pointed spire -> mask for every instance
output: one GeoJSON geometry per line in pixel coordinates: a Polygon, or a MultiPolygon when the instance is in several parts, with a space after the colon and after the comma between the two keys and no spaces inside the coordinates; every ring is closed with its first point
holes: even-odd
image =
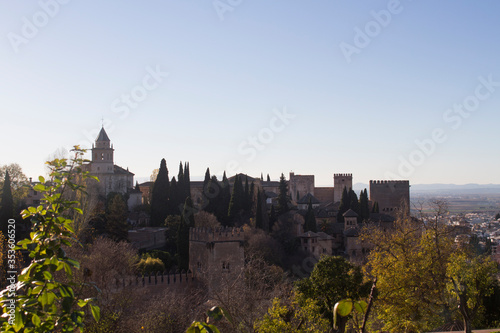
{"type": "Polygon", "coordinates": [[[105,130],[104,131],[104,127],[102,127],[96,140],[96,142],[103,141],[107,141],[109,142],[110,140],[105,130]]]}

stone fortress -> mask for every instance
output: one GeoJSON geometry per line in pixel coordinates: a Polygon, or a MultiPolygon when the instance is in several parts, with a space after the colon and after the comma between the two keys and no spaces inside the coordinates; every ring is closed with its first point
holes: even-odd
{"type": "MultiPolygon", "coordinates": [[[[302,199],[306,196],[322,206],[338,207],[344,188],[348,190],[352,188],[353,184],[353,175],[349,173],[337,173],[333,175],[333,187],[315,187],[315,175],[297,175],[293,172],[290,172],[288,182],[288,192],[293,203],[300,204],[302,199]]],[[[369,189],[369,199],[371,203],[378,202],[380,211],[391,216],[396,216],[397,211],[403,202],[410,203],[410,185],[408,180],[370,180],[369,189]]],[[[268,181],[248,176],[244,174],[239,174],[240,178],[244,180],[247,178],[249,183],[251,183],[263,190],[268,198],[276,198],[279,192],[279,181],[268,181]]],[[[203,181],[191,181],[191,192],[194,203],[199,205],[202,201],[203,181]]],[[[228,178],[231,187],[233,187],[235,176],[228,178]]]]}
{"type": "MultiPolygon", "coordinates": [[[[336,223],[339,206],[344,189],[350,190],[353,185],[353,175],[349,173],[334,173],[332,187],[315,187],[315,175],[300,175],[290,172],[288,182],[288,190],[291,201],[291,209],[293,234],[301,240],[301,248],[317,259],[324,254],[328,255],[337,254],[345,255],[354,260],[366,251],[358,239],[358,228],[357,215],[352,209],[344,214],[344,223],[336,223]],[[304,215],[310,201],[318,224],[329,223],[333,228],[327,233],[323,231],[303,233],[304,215]]],[[[241,228],[214,229],[192,228],[189,236],[190,248],[189,269],[194,277],[203,277],[210,291],[216,289],[225,281],[234,281],[237,276],[242,273],[244,265],[244,234],[241,228]]],[[[98,177],[101,181],[90,184],[89,189],[93,189],[102,196],[115,192],[127,195],[129,210],[142,203],[143,197],[148,196],[152,183],[148,182],[140,185],[141,190],[133,188],[133,172],[114,164],[114,148],[104,128],[102,128],[92,148],[91,162],[85,166],[91,174],[98,177]]],[[[379,207],[379,213],[372,214],[370,218],[378,223],[391,224],[403,203],[409,204],[409,180],[371,180],[369,186],[369,202],[371,207],[376,201],[379,207]]],[[[279,181],[269,181],[240,174],[240,179],[246,180],[265,193],[268,208],[275,203],[279,192],[279,181]]],[[[131,239],[142,233],[148,234],[139,240],[145,244],[149,244],[148,235],[153,235],[155,240],[153,247],[162,243],[150,228],[134,229],[128,234],[131,239]]],[[[202,201],[203,181],[191,181],[191,191],[193,202],[200,208],[202,201]]],[[[232,188],[236,175],[228,179],[232,188]]]]}
{"type": "MultiPolygon", "coordinates": [[[[349,173],[337,173],[333,175],[333,187],[316,187],[314,181],[314,175],[296,175],[292,171],[289,175],[289,192],[293,201],[299,202],[305,195],[309,194],[321,204],[327,204],[329,203],[334,205],[340,202],[344,188],[348,190],[353,187],[353,175],[349,173]]],[[[371,203],[378,202],[380,213],[388,214],[395,217],[399,208],[404,201],[408,205],[410,201],[410,185],[408,180],[370,180],[369,189],[369,199],[371,203]]]]}

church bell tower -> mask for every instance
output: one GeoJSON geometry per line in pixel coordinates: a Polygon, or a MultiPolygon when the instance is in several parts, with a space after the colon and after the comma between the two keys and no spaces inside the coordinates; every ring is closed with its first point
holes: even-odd
{"type": "Polygon", "coordinates": [[[92,147],[92,154],[91,173],[95,174],[110,173],[114,173],[114,165],[113,156],[114,150],[109,138],[103,127],[102,127],[96,140],[92,147]]]}

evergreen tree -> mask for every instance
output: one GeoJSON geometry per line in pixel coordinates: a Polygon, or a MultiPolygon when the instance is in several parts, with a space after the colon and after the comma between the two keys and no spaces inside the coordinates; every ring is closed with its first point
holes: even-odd
{"type": "Polygon", "coordinates": [[[271,180],[269,174],[267,174],[267,181],[270,182],[271,180]]]}
{"type": "Polygon", "coordinates": [[[170,186],[170,204],[171,210],[170,215],[180,215],[181,213],[181,207],[182,205],[181,196],[179,192],[179,186],[177,181],[175,177],[172,177],[172,178],[170,186]]]}
{"type": "Polygon", "coordinates": [[[190,175],[189,166],[189,162],[186,162],[184,168],[184,176],[185,188],[186,196],[191,197],[191,192],[190,175]]]}
{"type": "Polygon", "coordinates": [[[361,221],[368,220],[369,218],[370,211],[369,210],[369,205],[366,187],[364,190],[360,192],[359,202],[360,206],[360,217],[361,221]]]}
{"type": "Polygon", "coordinates": [[[252,181],[250,185],[249,196],[249,211],[248,213],[250,214],[252,209],[255,207],[254,204],[255,199],[254,201],[255,194],[254,196],[255,190],[255,185],[253,181],[252,181]]]}
{"type": "Polygon", "coordinates": [[[379,213],[379,207],[378,202],[375,201],[373,205],[372,212],[373,213],[379,213]]]}
{"type": "Polygon", "coordinates": [[[360,213],[360,210],[359,201],[357,196],[355,192],[351,189],[349,189],[349,208],[356,212],[358,215],[359,217],[360,213]]]}
{"type": "Polygon", "coordinates": [[[189,262],[189,232],[190,228],[195,226],[194,215],[194,210],[192,201],[190,197],[188,197],[185,202],[183,211],[181,215],[181,222],[179,226],[177,237],[177,248],[179,260],[179,268],[187,271],[189,262]]]}
{"type": "MultiPolygon", "coordinates": [[[[16,163],[12,163],[12,164],[0,166],[0,193],[4,185],[4,181],[7,171],[9,175],[10,185],[13,201],[13,205],[14,209],[16,209],[23,204],[23,199],[28,195],[29,183],[28,179],[23,172],[21,167],[16,163]]],[[[13,215],[19,215],[17,212],[13,215]]],[[[16,236],[18,235],[16,231],[16,236]]]]}
{"type": "Polygon", "coordinates": [[[304,232],[310,231],[315,232],[317,232],[316,220],[312,206],[311,198],[309,198],[308,207],[307,213],[306,213],[305,217],[304,232]]]}
{"type": "Polygon", "coordinates": [[[127,215],[128,211],[127,206],[121,194],[115,194],[110,201],[108,205],[108,211],[106,214],[106,232],[110,238],[117,242],[129,239],[128,238],[128,232],[129,226],[127,222],[127,215]]]}
{"type": "Polygon", "coordinates": [[[279,185],[278,204],[278,212],[277,210],[278,215],[284,214],[284,213],[288,212],[289,208],[288,207],[289,200],[288,193],[288,185],[283,173],[282,172],[280,179],[279,185]]]}
{"type": "Polygon", "coordinates": [[[169,182],[168,171],[165,159],[161,159],[160,168],[155,182],[153,188],[152,192],[151,205],[151,222],[152,226],[163,226],[166,216],[170,213],[172,207],[170,207],[169,202],[169,198],[170,186],[169,182]]]}
{"type": "Polygon", "coordinates": [[[136,181],[135,189],[136,191],[140,191],[139,183],[136,181]]]}
{"type": "Polygon", "coordinates": [[[258,189],[257,194],[256,213],[255,218],[256,228],[263,229],[264,229],[264,223],[262,207],[262,201],[260,189],[258,189]]]}
{"type": "Polygon", "coordinates": [[[272,231],[274,225],[277,220],[276,212],[274,206],[275,205],[271,205],[271,207],[269,215],[269,230],[272,231]]]}
{"type": "Polygon", "coordinates": [[[0,212],[0,222],[1,230],[6,236],[8,229],[8,220],[14,217],[14,205],[11,187],[11,183],[9,173],[10,172],[6,171],[5,176],[2,193],[2,198],[0,212]]]}
{"type": "Polygon", "coordinates": [[[249,213],[251,209],[252,199],[251,201],[250,190],[248,181],[248,177],[249,176],[245,175],[245,181],[243,199],[243,208],[245,213],[249,213]]]}
{"type": "Polygon", "coordinates": [[[202,209],[205,210],[207,209],[210,201],[209,194],[209,183],[211,179],[210,172],[209,168],[207,166],[203,183],[202,202],[202,209]]]}
{"type": "Polygon", "coordinates": [[[205,210],[210,213],[213,213],[216,217],[220,214],[221,204],[220,206],[220,201],[222,197],[221,192],[221,187],[216,176],[214,174],[210,180],[207,186],[207,190],[205,192],[207,196],[209,201],[208,205],[205,210]]]}
{"type": "Polygon", "coordinates": [[[222,193],[221,202],[221,216],[218,217],[219,221],[223,226],[227,226],[229,218],[228,219],[228,214],[231,197],[231,193],[229,181],[226,175],[226,173],[224,170],[222,184],[222,190],[221,188],[222,193]]]}
{"type": "Polygon", "coordinates": [[[261,171],[261,175],[260,178],[262,182],[263,180],[263,175],[261,171]]]}
{"type": "Polygon", "coordinates": [[[241,213],[243,200],[243,190],[241,181],[238,175],[237,176],[236,174],[234,183],[228,211],[228,217],[232,220],[230,223],[234,223],[234,218],[241,213]]]}
{"type": "Polygon", "coordinates": [[[179,170],[177,180],[178,189],[179,197],[181,201],[181,203],[184,203],[187,197],[186,194],[187,192],[185,186],[185,180],[183,166],[181,161],[179,165],[179,170]]]}
{"type": "Polygon", "coordinates": [[[297,189],[296,196],[296,201],[299,201],[300,199],[300,195],[298,190],[297,189]]]}
{"type": "Polygon", "coordinates": [[[339,208],[337,215],[337,222],[340,223],[344,223],[344,219],[343,214],[349,209],[350,203],[349,195],[348,194],[347,189],[348,188],[344,187],[341,198],[339,208]]]}

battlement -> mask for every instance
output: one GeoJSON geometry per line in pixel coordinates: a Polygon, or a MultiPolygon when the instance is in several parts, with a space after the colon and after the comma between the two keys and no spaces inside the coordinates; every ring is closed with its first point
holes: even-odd
{"type": "Polygon", "coordinates": [[[334,177],[352,177],[352,173],[337,173],[339,174],[334,174],[334,177]]]}
{"type": "Polygon", "coordinates": [[[242,228],[232,228],[228,227],[214,228],[207,228],[203,227],[201,228],[190,228],[189,237],[189,241],[209,242],[240,241],[244,241],[244,232],[242,228]]]}
{"type": "Polygon", "coordinates": [[[410,186],[409,185],[409,180],[370,180],[370,184],[402,184],[410,186]]]}
{"type": "Polygon", "coordinates": [[[157,286],[157,285],[166,287],[171,286],[178,286],[176,287],[182,286],[191,285],[195,280],[194,274],[189,270],[187,271],[183,270],[181,271],[172,271],[168,272],[166,271],[162,272],[150,273],[145,275],[129,276],[124,276],[118,279],[114,279],[114,282],[109,286],[116,290],[128,287],[136,287],[140,286],[144,287],[151,286],[157,286]]]}

